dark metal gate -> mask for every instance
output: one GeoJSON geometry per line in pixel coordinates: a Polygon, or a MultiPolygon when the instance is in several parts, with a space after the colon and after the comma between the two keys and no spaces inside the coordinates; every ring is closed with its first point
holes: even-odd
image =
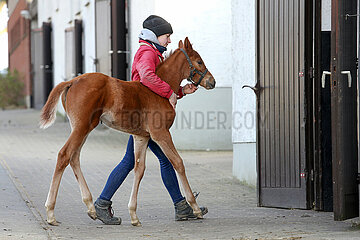
{"type": "Polygon", "coordinates": [[[51,23],[45,22],[43,22],[43,28],[42,26],[43,32],[43,57],[44,85],[44,101],[46,102],[47,99],[53,87],[53,75],[52,48],[52,39],[51,34],[52,36],[52,30],[51,23]]]}
{"type": "Polygon", "coordinates": [[[83,74],[84,70],[83,69],[83,33],[82,20],[75,19],[74,35],[75,55],[75,72],[76,76],[83,74]]]}
{"type": "Polygon", "coordinates": [[[111,20],[112,28],[112,49],[113,53],[112,58],[112,76],[119,79],[123,80],[127,80],[127,53],[128,53],[126,45],[127,45],[126,41],[127,37],[126,18],[126,10],[127,2],[123,0],[111,0],[111,6],[112,22],[111,20]]]}
{"type": "Polygon", "coordinates": [[[258,100],[258,131],[257,135],[258,177],[258,198],[260,206],[292,208],[309,208],[308,180],[310,176],[310,167],[307,163],[309,158],[308,154],[313,150],[307,151],[311,144],[312,138],[308,118],[311,119],[311,104],[308,104],[307,92],[312,92],[311,85],[309,83],[311,70],[312,48],[312,1],[302,0],[257,0],[257,83],[256,88],[258,100]]]}
{"type": "Polygon", "coordinates": [[[359,216],[359,198],[357,178],[358,168],[358,162],[357,123],[357,70],[356,66],[357,54],[357,0],[332,0],[332,25],[331,48],[331,104],[332,126],[332,143],[333,177],[334,207],[334,216],[335,220],[343,220],[354,217],[359,216]]]}
{"type": "MultiPolygon", "coordinates": [[[[358,76],[357,83],[358,81],[358,87],[360,84],[360,69],[359,65],[360,51],[360,37],[358,37],[358,76]]],[[[358,148],[358,182],[359,200],[360,198],[360,179],[359,175],[360,171],[360,149],[358,148]]],[[[360,16],[358,19],[358,36],[360,35],[360,16]]],[[[360,89],[358,89],[358,102],[360,102],[360,89]]],[[[360,13],[360,0],[358,2],[358,13],[360,13]]],[[[358,114],[360,114],[360,104],[358,104],[358,114]]],[[[359,130],[359,125],[360,115],[358,115],[358,128],[359,130]]],[[[358,131],[358,140],[360,140],[360,131],[358,131]]],[[[360,208],[360,199],[359,201],[359,210],[360,208]]],[[[359,213],[360,215],[360,212],[359,213]]]]}

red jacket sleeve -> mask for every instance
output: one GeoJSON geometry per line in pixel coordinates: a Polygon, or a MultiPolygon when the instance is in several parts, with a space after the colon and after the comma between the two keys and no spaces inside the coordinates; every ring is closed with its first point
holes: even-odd
{"type": "Polygon", "coordinates": [[[144,50],[138,61],[136,65],[136,70],[138,71],[140,78],[140,82],[154,92],[159,95],[166,98],[169,98],[173,92],[173,91],[169,85],[158,77],[155,72],[156,66],[157,57],[159,57],[150,49],[148,50],[144,50]]]}

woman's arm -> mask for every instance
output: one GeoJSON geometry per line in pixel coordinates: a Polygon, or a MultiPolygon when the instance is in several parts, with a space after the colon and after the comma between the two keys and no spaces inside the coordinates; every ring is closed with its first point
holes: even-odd
{"type": "Polygon", "coordinates": [[[136,65],[136,68],[139,74],[141,83],[157,94],[163,97],[168,98],[172,95],[173,91],[169,85],[158,77],[155,72],[156,66],[155,64],[157,60],[157,57],[151,49],[147,50],[144,50],[138,61],[136,65]]]}

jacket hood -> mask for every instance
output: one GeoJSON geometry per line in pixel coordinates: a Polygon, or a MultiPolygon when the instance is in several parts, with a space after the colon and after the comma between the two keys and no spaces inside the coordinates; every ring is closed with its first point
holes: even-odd
{"type": "Polygon", "coordinates": [[[160,45],[160,43],[157,38],[155,34],[155,33],[148,29],[142,29],[139,35],[139,38],[143,40],[147,40],[160,45]]]}

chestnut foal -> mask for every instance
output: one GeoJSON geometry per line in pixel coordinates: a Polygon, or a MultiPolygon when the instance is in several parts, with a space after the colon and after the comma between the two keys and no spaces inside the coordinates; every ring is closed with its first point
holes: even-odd
{"type": "MultiPolygon", "coordinates": [[[[175,118],[175,112],[168,100],[154,93],[138,81],[128,82],[119,80],[100,73],[88,73],[77,77],[70,81],[60,83],[52,90],[46,103],[42,110],[40,128],[47,128],[54,123],[56,115],[56,108],[60,95],[62,96],[62,104],[67,114],[71,127],[71,133],[67,141],[58,154],[56,166],[45,205],[47,214],[47,222],[52,225],[58,225],[54,215],[55,203],[61,179],[65,168],[70,164],[80,187],[82,199],[88,209],[88,214],[93,220],[97,217],[91,194],[80,167],[80,151],[88,135],[101,121],[111,128],[134,135],[135,153],[135,165],[134,169],[135,175],[131,195],[128,206],[132,225],[137,226],[141,225],[136,213],[138,188],[145,169],[145,161],[147,145],[150,137],[159,145],[174,167],[178,174],[185,193],[186,199],[192,208],[197,218],[202,218],[201,211],[196,201],[187,179],[183,162],[174,146],[169,130],[175,118]]],[[[215,80],[210,72],[206,68],[200,56],[192,47],[187,37],[183,42],[179,40],[179,48],[166,60],[158,66],[156,73],[161,79],[169,84],[173,91],[177,93],[182,80],[187,78],[196,85],[200,85],[207,89],[215,88],[215,80]]]]}

